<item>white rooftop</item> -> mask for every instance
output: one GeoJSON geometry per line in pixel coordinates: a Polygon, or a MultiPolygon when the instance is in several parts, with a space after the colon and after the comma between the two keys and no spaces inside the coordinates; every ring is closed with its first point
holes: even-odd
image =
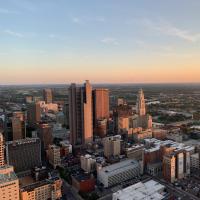
{"type": "Polygon", "coordinates": [[[105,176],[108,175],[112,175],[117,174],[123,171],[127,171],[126,170],[131,168],[135,168],[139,166],[139,163],[135,160],[131,159],[129,159],[122,161],[105,167],[103,167],[100,171],[100,173],[104,174],[105,176]]]}
{"type": "Polygon", "coordinates": [[[164,146],[169,145],[175,149],[174,151],[184,150],[189,151],[193,151],[195,147],[193,146],[186,145],[183,143],[173,142],[175,141],[169,140],[164,140],[164,141],[156,139],[157,138],[151,138],[149,139],[144,139],[145,141],[145,143],[153,144],[153,147],[149,148],[150,149],[145,149],[145,152],[151,152],[159,150],[161,146],[164,146]]]}
{"type": "Polygon", "coordinates": [[[113,194],[113,200],[152,200],[161,200],[165,198],[164,194],[163,189],[164,191],[165,186],[153,180],[151,180],[149,181],[144,183],[140,182],[126,188],[122,190],[120,190],[113,194]]]}

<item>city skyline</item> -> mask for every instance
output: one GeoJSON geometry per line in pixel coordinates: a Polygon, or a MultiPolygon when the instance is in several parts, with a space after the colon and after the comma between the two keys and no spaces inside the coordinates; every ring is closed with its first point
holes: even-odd
{"type": "Polygon", "coordinates": [[[1,2],[0,9],[0,63],[1,69],[0,80],[0,84],[61,84],[73,82],[81,83],[83,80],[88,79],[93,83],[195,83],[199,82],[200,71],[199,67],[200,63],[199,56],[200,30],[199,15],[200,2],[196,0],[170,0],[166,2],[162,2],[157,0],[153,3],[145,0],[135,1],[128,0],[126,1],[115,0],[105,1],[95,1],[87,0],[83,2],[79,0],[73,2],[61,0],[59,1],[48,0],[41,1],[10,0],[1,2]]]}

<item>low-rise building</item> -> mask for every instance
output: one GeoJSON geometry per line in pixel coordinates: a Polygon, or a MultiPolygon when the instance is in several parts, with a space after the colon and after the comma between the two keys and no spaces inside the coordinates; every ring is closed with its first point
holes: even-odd
{"type": "Polygon", "coordinates": [[[151,180],[144,183],[140,182],[130,186],[122,190],[120,190],[115,193],[113,193],[113,195],[112,199],[115,200],[136,200],[142,200],[146,199],[159,200],[165,199],[166,195],[165,191],[164,193],[165,186],[153,180],[151,180]]]}
{"type": "Polygon", "coordinates": [[[72,175],[72,186],[78,190],[78,191],[83,192],[90,192],[94,190],[95,188],[95,179],[92,175],[88,174],[80,174],[76,175],[72,175]]]}
{"type": "Polygon", "coordinates": [[[50,178],[52,179],[48,179],[33,183],[25,186],[20,189],[20,196],[21,200],[45,200],[49,199],[54,200],[60,199],[62,196],[61,189],[62,183],[61,179],[57,178],[50,178]]]}
{"type": "Polygon", "coordinates": [[[96,160],[94,158],[93,159],[91,155],[87,154],[85,155],[83,157],[83,154],[80,158],[81,163],[81,167],[85,172],[89,173],[95,170],[95,165],[96,167],[95,163],[96,165],[96,160]]]}
{"type": "Polygon", "coordinates": [[[55,169],[56,167],[61,165],[60,149],[61,148],[55,145],[49,145],[49,147],[47,151],[47,155],[49,162],[54,168],[55,169]]]}
{"type": "Polygon", "coordinates": [[[140,167],[139,163],[135,160],[131,159],[128,159],[105,167],[103,167],[97,170],[97,175],[99,182],[101,182],[104,186],[105,187],[109,187],[116,184],[120,184],[119,183],[135,177],[140,175],[140,167]]]}

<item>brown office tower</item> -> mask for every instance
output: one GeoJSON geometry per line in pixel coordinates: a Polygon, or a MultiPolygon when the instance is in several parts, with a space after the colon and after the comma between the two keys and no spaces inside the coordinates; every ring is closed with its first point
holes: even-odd
{"type": "Polygon", "coordinates": [[[81,87],[77,87],[76,84],[71,84],[70,88],[69,89],[69,115],[70,135],[70,140],[72,145],[80,145],[88,143],[92,141],[93,139],[93,127],[92,106],[92,88],[88,80],[83,84],[85,85],[81,87]]]}
{"type": "Polygon", "coordinates": [[[44,101],[47,103],[45,104],[52,103],[53,95],[52,94],[52,90],[50,89],[44,89],[43,92],[44,101]]]}
{"type": "Polygon", "coordinates": [[[105,133],[106,131],[106,129],[104,130],[101,129],[104,127],[105,127],[105,121],[109,119],[109,91],[108,89],[98,88],[100,89],[95,89],[93,92],[93,98],[94,120],[94,124],[95,132],[97,135],[100,130],[101,130],[101,137],[104,131],[105,133]]]}
{"type": "Polygon", "coordinates": [[[13,136],[13,140],[15,140],[22,139],[26,137],[26,129],[25,114],[24,112],[15,112],[13,113],[12,122],[12,126],[13,136]]]}
{"type": "Polygon", "coordinates": [[[4,166],[5,162],[4,161],[4,142],[2,133],[0,131],[0,166],[4,166]]]}
{"type": "Polygon", "coordinates": [[[28,107],[27,116],[28,122],[30,126],[34,126],[38,123],[40,122],[41,118],[41,111],[40,104],[38,103],[31,103],[33,104],[29,104],[28,107]]]}
{"type": "Polygon", "coordinates": [[[52,144],[53,144],[53,127],[50,125],[46,123],[44,124],[39,124],[38,127],[38,136],[40,139],[42,144],[42,148],[44,149],[48,149],[48,146],[52,144]]]}

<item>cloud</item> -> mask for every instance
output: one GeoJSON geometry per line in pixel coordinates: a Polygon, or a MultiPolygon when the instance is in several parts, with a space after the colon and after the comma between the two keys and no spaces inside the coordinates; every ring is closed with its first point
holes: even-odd
{"type": "Polygon", "coordinates": [[[80,24],[82,23],[82,20],[81,19],[77,17],[73,17],[72,20],[73,23],[80,24]]]}
{"type": "Polygon", "coordinates": [[[19,14],[19,12],[6,9],[2,8],[0,8],[0,14],[19,14]]]}
{"type": "Polygon", "coordinates": [[[102,43],[107,44],[115,45],[119,45],[119,43],[117,39],[113,38],[105,38],[101,40],[102,43]]]}
{"type": "Polygon", "coordinates": [[[24,37],[24,35],[20,33],[9,30],[5,30],[3,31],[6,35],[7,34],[11,36],[22,38],[24,37]]]}
{"type": "Polygon", "coordinates": [[[200,33],[195,34],[188,30],[184,29],[182,29],[173,25],[168,22],[164,21],[155,22],[148,19],[144,19],[143,21],[142,19],[142,24],[147,27],[149,28],[165,35],[172,36],[191,42],[195,42],[200,40],[200,33]]]}

